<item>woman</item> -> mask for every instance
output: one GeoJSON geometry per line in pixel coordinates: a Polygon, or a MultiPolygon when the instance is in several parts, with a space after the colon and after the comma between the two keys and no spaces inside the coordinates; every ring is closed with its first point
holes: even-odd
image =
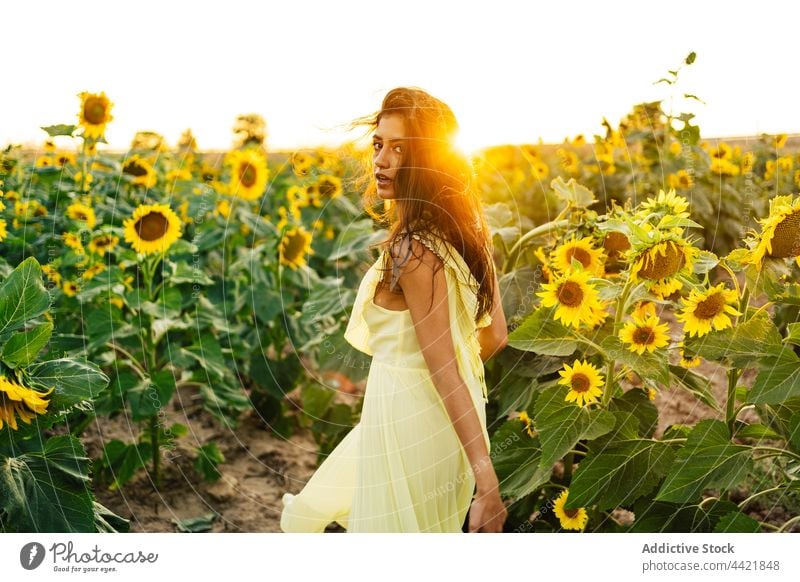
{"type": "Polygon", "coordinates": [[[505,347],[508,334],[491,253],[491,242],[468,160],[452,143],[459,126],[449,106],[417,88],[397,88],[387,93],[377,114],[356,121],[373,129],[373,179],[364,194],[364,205],[370,216],[390,223],[390,236],[380,244],[383,252],[362,279],[345,334],[346,341],[372,357],[360,421],[322,464],[298,495],[283,495],[282,531],[320,532],[334,520],[351,532],[460,532],[469,509],[469,532],[501,532],[507,512],[499,494],[499,483],[491,463],[485,415],[486,389],[482,363],[505,347]],[[383,199],[382,214],[372,207],[383,199]]]}

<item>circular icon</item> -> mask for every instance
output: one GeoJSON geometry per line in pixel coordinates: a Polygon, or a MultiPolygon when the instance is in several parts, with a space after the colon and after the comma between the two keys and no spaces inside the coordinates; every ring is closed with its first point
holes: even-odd
{"type": "Polygon", "coordinates": [[[20,552],[20,562],[23,568],[27,570],[32,570],[41,565],[45,557],[45,549],[43,545],[37,542],[31,542],[24,545],[20,552]]]}

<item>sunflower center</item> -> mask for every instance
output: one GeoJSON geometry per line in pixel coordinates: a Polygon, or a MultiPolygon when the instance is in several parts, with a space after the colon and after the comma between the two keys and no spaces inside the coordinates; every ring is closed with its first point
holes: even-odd
{"type": "Polygon", "coordinates": [[[578,515],[580,510],[578,509],[563,509],[562,507],[562,510],[567,517],[570,518],[576,518],[578,515]]]}
{"type": "Polygon", "coordinates": [[[623,234],[619,232],[609,232],[605,237],[603,245],[606,250],[614,252],[620,252],[630,248],[630,243],[627,237],[623,234]]]}
{"type": "Polygon", "coordinates": [[[559,303],[568,307],[578,307],[583,300],[584,294],[579,284],[573,281],[566,281],[559,286],[557,293],[559,303]]]}
{"type": "Polygon", "coordinates": [[[789,215],[776,225],[772,240],[772,251],[769,256],[779,258],[783,258],[796,256],[800,254],[800,211],[796,211],[789,215]]]}
{"type": "Polygon", "coordinates": [[[301,234],[288,235],[287,241],[284,247],[284,258],[290,262],[295,262],[302,254],[305,248],[305,239],[301,234]]]}
{"type": "Polygon", "coordinates": [[[328,180],[322,180],[318,185],[321,196],[329,197],[333,196],[336,190],[336,185],[332,182],[328,180]]]}
{"type": "Polygon", "coordinates": [[[591,263],[591,256],[585,249],[578,247],[573,247],[567,250],[566,255],[567,261],[571,263],[571,261],[573,258],[580,262],[584,268],[588,267],[591,263]]]}
{"type": "Polygon", "coordinates": [[[134,227],[139,237],[147,242],[158,240],[165,236],[167,232],[169,224],[168,219],[162,214],[158,212],[150,212],[138,220],[134,227]]]}
{"type": "Polygon", "coordinates": [[[679,271],[683,266],[685,262],[685,257],[683,252],[679,246],[670,240],[663,248],[663,255],[661,252],[645,251],[649,254],[645,256],[644,265],[640,272],[643,277],[653,280],[660,280],[673,275],[679,271]]]}
{"type": "Polygon", "coordinates": [[[702,301],[698,302],[693,314],[699,319],[712,319],[721,313],[725,305],[725,301],[724,296],[720,293],[714,293],[702,301]]]}
{"type": "Polygon", "coordinates": [[[130,161],[126,163],[123,169],[123,173],[137,177],[141,177],[147,175],[147,169],[135,161],[130,161]]]}
{"type": "Polygon", "coordinates": [[[84,212],[80,211],[76,211],[75,215],[78,220],[84,220],[84,221],[88,220],[88,217],[84,212]]]}
{"type": "Polygon", "coordinates": [[[583,393],[588,391],[591,384],[589,378],[585,375],[581,373],[577,373],[572,376],[571,381],[571,386],[572,390],[579,393],[583,393]]]}
{"type": "Polygon", "coordinates": [[[111,241],[109,237],[105,236],[101,236],[94,240],[94,243],[96,247],[100,247],[101,248],[109,245],[111,241]]]}
{"type": "Polygon", "coordinates": [[[106,106],[103,99],[95,97],[87,98],[84,108],[84,119],[88,122],[94,125],[100,125],[105,121],[106,113],[106,106]]]}
{"type": "Polygon", "coordinates": [[[257,170],[250,162],[242,162],[239,167],[239,181],[244,187],[249,188],[255,185],[257,178],[257,170]]]}
{"type": "Polygon", "coordinates": [[[648,327],[638,327],[633,334],[633,339],[634,343],[641,345],[648,345],[654,342],[654,336],[652,328],[648,327]]]}

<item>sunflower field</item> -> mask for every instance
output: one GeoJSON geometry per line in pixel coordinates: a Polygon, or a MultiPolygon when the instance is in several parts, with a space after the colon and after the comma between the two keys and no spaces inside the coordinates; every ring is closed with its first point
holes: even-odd
{"type": "MultiPolygon", "coordinates": [[[[268,153],[263,118],[243,114],[235,124],[237,146],[225,153],[201,152],[188,129],[173,149],[155,132],[139,132],[124,155],[101,151],[107,125],[113,122],[113,102],[104,93],[80,93],[77,123],[44,127],[47,137],[38,152],[8,146],[0,155],[0,531],[130,531],[133,518],[103,504],[109,493],[144,484],[156,491],[218,482],[228,460],[220,438],[199,438],[189,415],[177,422],[175,412],[196,404],[219,435],[232,432],[244,418],[257,418],[263,440],[311,434],[317,462],[357,423],[369,358],[345,342],[343,332],[372,244],[385,234],[359,206],[363,152],[353,147],[268,153]],[[182,461],[182,482],[164,476],[182,461]],[[125,431],[101,431],[114,422],[125,431]]],[[[691,114],[673,115],[659,102],[638,104],[616,127],[604,119],[605,135],[568,139],[559,145],[498,146],[475,154],[474,164],[492,234],[505,314],[510,325],[509,346],[486,365],[491,453],[509,509],[506,531],[756,532],[800,530],[800,214],[800,156],[787,136],[761,136],[740,144],[702,138],[691,114]]],[[[201,531],[212,526],[201,519],[178,522],[179,531],[201,531]]]]}

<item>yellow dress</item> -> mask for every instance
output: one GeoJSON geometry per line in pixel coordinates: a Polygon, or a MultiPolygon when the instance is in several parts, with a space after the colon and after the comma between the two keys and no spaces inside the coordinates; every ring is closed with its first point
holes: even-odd
{"type": "MultiPolygon", "coordinates": [[[[422,354],[409,310],[390,310],[374,304],[373,296],[388,254],[385,249],[362,279],[344,336],[351,345],[372,357],[360,421],[329,455],[298,494],[284,493],[280,527],[285,532],[321,532],[335,520],[349,532],[460,532],[472,499],[475,481],[470,463],[434,384],[422,354]]],[[[415,232],[414,236],[443,259],[447,283],[451,333],[461,376],[470,391],[488,450],[489,438],[486,428],[485,407],[487,395],[476,329],[491,324],[491,315],[485,314],[476,325],[477,284],[464,260],[451,244],[438,237],[424,241],[415,232]]]]}

